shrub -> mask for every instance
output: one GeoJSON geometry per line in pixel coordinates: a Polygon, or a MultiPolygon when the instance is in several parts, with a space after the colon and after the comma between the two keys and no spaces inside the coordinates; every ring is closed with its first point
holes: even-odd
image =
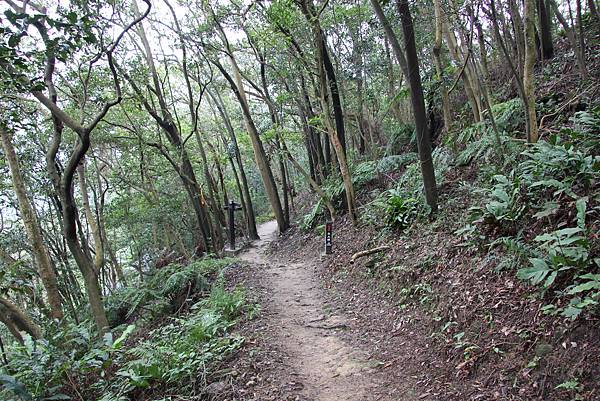
{"type": "Polygon", "coordinates": [[[0,399],[9,399],[11,393],[24,400],[53,400],[81,398],[88,400],[121,400],[135,391],[155,385],[163,390],[185,387],[190,395],[206,382],[199,382],[213,365],[242,343],[243,338],[229,335],[229,330],[243,312],[254,313],[246,304],[244,292],[240,289],[228,291],[223,288],[221,274],[222,270],[233,263],[234,259],[213,259],[205,258],[184,266],[173,264],[157,270],[140,285],[124,288],[107,298],[107,310],[114,312],[120,308],[127,308],[129,318],[139,317],[141,310],[152,311],[152,317],[158,316],[159,312],[173,312],[173,299],[183,301],[175,311],[179,311],[184,303],[189,306],[187,315],[166,318],[158,328],[145,328],[137,321],[137,331],[134,325],[122,326],[100,338],[96,334],[90,321],[58,328],[52,333],[46,333],[46,338],[34,341],[28,336],[23,345],[12,346],[9,350],[9,365],[0,368],[0,399]],[[137,341],[128,341],[132,335],[137,341]]]}
{"type": "Polygon", "coordinates": [[[419,202],[414,198],[407,198],[397,189],[391,189],[387,198],[386,219],[386,224],[393,228],[402,230],[408,227],[414,220],[417,216],[419,211],[419,202]]]}
{"type": "MultiPolygon", "coordinates": [[[[600,156],[594,156],[571,141],[565,141],[553,135],[548,141],[543,141],[531,146],[519,155],[520,161],[508,175],[495,174],[486,188],[476,191],[484,194],[483,204],[470,208],[474,224],[492,225],[502,227],[517,227],[517,222],[543,220],[551,226],[533,237],[532,246],[521,244],[522,238],[515,239],[505,238],[492,244],[504,243],[508,251],[518,249],[520,260],[525,260],[526,266],[518,269],[517,276],[539,287],[545,292],[552,290],[560,299],[557,305],[550,305],[544,310],[549,313],[560,313],[571,318],[577,317],[583,309],[597,306],[600,299],[600,260],[595,253],[591,229],[586,224],[586,217],[592,215],[597,216],[597,209],[588,205],[597,204],[600,198],[594,191],[600,178],[600,156]]],[[[460,233],[475,234],[472,225],[460,233]]],[[[508,234],[516,234],[514,230],[508,234]]]]}

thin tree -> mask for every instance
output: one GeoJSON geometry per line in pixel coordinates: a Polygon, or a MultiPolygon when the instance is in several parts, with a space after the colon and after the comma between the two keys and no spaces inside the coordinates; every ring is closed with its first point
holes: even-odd
{"type": "Polygon", "coordinates": [[[5,157],[8,163],[14,190],[17,197],[19,208],[27,236],[30,242],[37,266],[40,277],[46,291],[50,310],[51,317],[55,319],[63,319],[63,314],[62,303],[58,287],[57,278],[55,272],[55,267],[43,240],[42,232],[38,218],[32,203],[28,197],[25,184],[17,156],[10,136],[6,127],[0,124],[0,137],[5,157]]]}
{"type": "Polygon", "coordinates": [[[432,157],[431,139],[427,127],[427,117],[425,108],[424,97],[419,68],[419,62],[416,48],[412,18],[407,0],[399,0],[397,5],[401,20],[406,51],[406,56],[378,0],[371,0],[371,3],[388,39],[399,64],[408,80],[412,107],[415,120],[416,137],[426,200],[434,214],[437,210],[437,189],[432,157]]]}

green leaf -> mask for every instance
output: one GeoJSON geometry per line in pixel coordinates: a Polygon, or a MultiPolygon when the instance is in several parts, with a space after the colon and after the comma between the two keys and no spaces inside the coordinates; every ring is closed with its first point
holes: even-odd
{"type": "Polygon", "coordinates": [[[588,282],[581,284],[578,285],[569,290],[568,294],[573,295],[581,292],[588,291],[594,289],[600,289],[600,281],[588,281],[588,282]]]}
{"type": "Polygon", "coordinates": [[[546,217],[547,217],[556,213],[560,207],[558,203],[554,202],[546,202],[544,205],[542,210],[533,215],[536,219],[540,219],[546,217]]]}
{"type": "Polygon", "coordinates": [[[556,278],[558,273],[557,271],[553,271],[548,277],[544,283],[544,286],[545,288],[549,288],[554,282],[556,278]]]}
{"type": "Polygon", "coordinates": [[[493,196],[500,200],[506,202],[504,203],[509,203],[509,197],[508,193],[503,189],[501,188],[497,188],[492,191],[492,196],[493,196]]]}
{"type": "Polygon", "coordinates": [[[70,11],[66,16],[68,20],[71,24],[75,24],[77,21],[77,13],[73,11],[70,11]]]}
{"type": "Polygon", "coordinates": [[[30,393],[28,392],[23,384],[17,381],[15,377],[7,375],[0,375],[0,384],[6,389],[13,392],[17,396],[25,400],[29,401],[33,399],[30,393]]]}
{"type": "Polygon", "coordinates": [[[585,220],[588,197],[583,197],[583,198],[579,198],[576,202],[577,216],[577,226],[583,229],[585,226],[585,220]]]}
{"type": "Polygon", "coordinates": [[[572,320],[576,319],[577,317],[582,311],[581,309],[570,305],[565,308],[561,314],[561,315],[571,319],[572,320]]]}
{"type": "Polygon", "coordinates": [[[518,278],[524,280],[530,280],[534,285],[539,283],[546,278],[546,277],[552,270],[548,266],[546,262],[542,259],[536,258],[529,258],[530,262],[532,263],[532,267],[520,269],[518,270],[517,275],[518,278]]]}
{"type": "Polygon", "coordinates": [[[122,344],[135,328],[135,325],[131,324],[127,326],[127,327],[123,332],[114,342],[112,346],[113,349],[119,349],[122,344]]]}

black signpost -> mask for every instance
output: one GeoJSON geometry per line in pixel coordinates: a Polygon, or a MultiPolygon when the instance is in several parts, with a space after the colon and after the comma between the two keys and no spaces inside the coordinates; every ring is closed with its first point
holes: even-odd
{"type": "Polygon", "coordinates": [[[230,200],[228,204],[223,208],[228,210],[228,234],[229,244],[230,250],[235,250],[235,227],[234,216],[235,216],[234,212],[241,209],[241,205],[236,203],[234,200],[230,200]]]}
{"type": "Polygon", "coordinates": [[[333,223],[331,222],[326,222],[325,229],[325,254],[332,254],[332,235],[333,223]]]}

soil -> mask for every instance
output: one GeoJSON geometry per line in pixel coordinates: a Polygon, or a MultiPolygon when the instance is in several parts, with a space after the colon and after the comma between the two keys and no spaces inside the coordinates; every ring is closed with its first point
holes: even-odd
{"type": "Polygon", "coordinates": [[[261,311],[256,318],[241,323],[237,331],[246,338],[246,345],[228,361],[226,371],[227,391],[219,391],[214,400],[241,401],[300,401],[343,400],[372,401],[435,400],[544,400],[597,399],[598,384],[595,379],[600,372],[599,321],[589,318],[576,325],[539,314],[539,302],[528,296],[529,290],[514,279],[513,272],[490,274],[493,255],[477,254],[462,248],[452,232],[453,224],[441,223],[432,229],[437,232],[410,233],[391,242],[371,226],[353,227],[344,217],[334,223],[334,255],[321,256],[322,237],[293,228],[280,237],[275,222],[264,223],[259,229],[262,240],[240,255],[241,267],[228,271],[228,284],[244,286],[251,301],[261,305],[261,311]],[[351,264],[350,257],[353,253],[378,246],[383,242],[392,248],[385,253],[362,258],[351,264]],[[571,377],[578,378],[584,389],[579,394],[554,388],[571,377]]]}
{"type": "Polygon", "coordinates": [[[394,400],[404,399],[376,390],[386,388],[384,372],[377,369],[383,363],[373,359],[368,349],[359,347],[347,336],[352,332],[353,320],[341,308],[330,301],[322,288],[318,273],[320,260],[318,251],[302,260],[295,260],[280,254],[268,254],[269,247],[277,237],[277,224],[273,221],[259,226],[260,241],[253,247],[240,255],[240,259],[248,264],[247,268],[253,269],[253,283],[244,282],[255,292],[260,286],[262,312],[259,319],[262,332],[254,334],[262,338],[262,353],[276,353],[280,356],[270,361],[271,367],[267,370],[274,376],[265,380],[264,371],[249,384],[255,389],[245,399],[265,400],[270,399],[282,399],[331,401],[394,400]],[[261,385],[255,382],[279,383],[275,385],[261,385]],[[282,391],[282,384],[288,390],[282,391]]]}

